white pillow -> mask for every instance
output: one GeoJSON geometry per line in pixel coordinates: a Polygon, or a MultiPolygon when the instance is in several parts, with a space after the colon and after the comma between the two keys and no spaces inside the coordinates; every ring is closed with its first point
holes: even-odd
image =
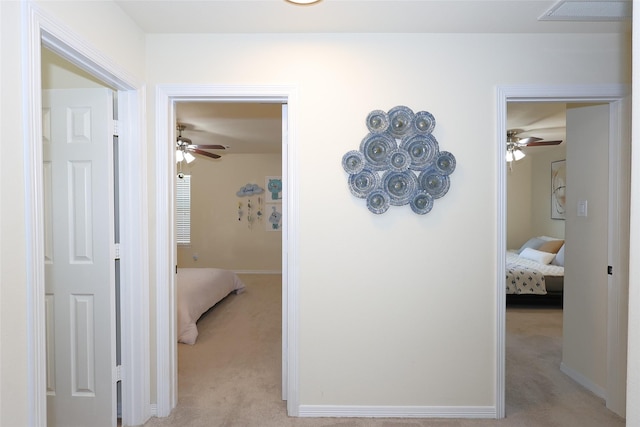
{"type": "Polygon", "coordinates": [[[565,245],[563,244],[551,263],[551,264],[560,266],[564,266],[564,261],[565,245]]]}
{"type": "Polygon", "coordinates": [[[545,240],[535,237],[533,237],[523,244],[518,251],[518,253],[520,253],[526,248],[538,249],[540,246],[546,242],[545,240]]]}
{"type": "Polygon", "coordinates": [[[528,259],[543,264],[548,265],[554,258],[556,254],[540,251],[535,249],[529,248],[525,248],[519,255],[520,257],[528,259]]]}

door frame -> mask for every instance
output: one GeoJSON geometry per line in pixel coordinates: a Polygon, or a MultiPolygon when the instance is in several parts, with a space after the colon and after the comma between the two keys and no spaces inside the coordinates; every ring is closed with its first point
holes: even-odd
{"type": "Polygon", "coordinates": [[[607,352],[607,394],[605,398],[607,407],[616,412],[624,414],[626,403],[626,370],[627,314],[626,305],[628,298],[629,236],[629,208],[630,166],[628,153],[631,145],[630,126],[624,126],[625,121],[631,123],[629,96],[632,92],[628,85],[578,85],[546,86],[542,85],[498,86],[496,104],[497,118],[495,158],[497,166],[497,205],[496,314],[496,370],[495,397],[497,418],[505,418],[506,296],[504,289],[504,273],[506,266],[506,165],[504,159],[505,148],[503,135],[506,135],[507,102],[596,102],[609,104],[610,133],[609,138],[609,245],[608,263],[619,273],[609,277],[607,352]]]}
{"type": "Polygon", "coordinates": [[[43,196],[42,173],[42,117],[41,46],[45,46],[54,52],[97,78],[118,92],[120,181],[127,184],[120,186],[121,288],[121,367],[122,425],[142,425],[150,416],[148,303],[149,305],[148,252],[146,168],[147,148],[143,124],[144,112],[144,94],[143,85],[77,35],[51,17],[32,2],[22,2],[26,62],[25,105],[25,211],[26,231],[28,340],[28,390],[29,426],[47,426],[46,375],[44,257],[43,247],[44,237],[42,204],[43,196]]]}
{"type": "Polygon", "coordinates": [[[297,86],[275,85],[159,85],[156,90],[156,156],[155,160],[156,178],[156,234],[155,271],[157,287],[156,292],[156,391],[157,399],[156,416],[167,417],[177,405],[177,350],[175,284],[175,268],[177,261],[174,218],[175,206],[174,183],[176,174],[175,147],[168,142],[176,139],[176,126],[175,103],[179,101],[234,102],[254,102],[287,104],[287,116],[283,118],[282,172],[284,188],[283,195],[282,302],[282,398],[287,401],[287,412],[289,416],[298,416],[298,244],[298,183],[296,131],[298,103],[297,86]]]}

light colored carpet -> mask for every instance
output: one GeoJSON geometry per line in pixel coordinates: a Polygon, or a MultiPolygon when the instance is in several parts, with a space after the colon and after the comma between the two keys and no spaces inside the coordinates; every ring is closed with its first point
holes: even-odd
{"type": "Polygon", "coordinates": [[[507,310],[507,357],[506,402],[507,418],[501,420],[324,418],[291,418],[286,415],[286,403],[281,400],[281,275],[241,275],[248,288],[243,294],[229,296],[206,314],[198,323],[199,334],[197,343],[193,346],[179,344],[178,406],[168,418],[152,418],[145,427],[382,427],[406,426],[453,427],[507,426],[512,427],[608,427],[625,426],[624,420],[606,409],[603,401],[584,389],[560,372],[562,316],[561,309],[545,308],[520,308],[507,310]]]}

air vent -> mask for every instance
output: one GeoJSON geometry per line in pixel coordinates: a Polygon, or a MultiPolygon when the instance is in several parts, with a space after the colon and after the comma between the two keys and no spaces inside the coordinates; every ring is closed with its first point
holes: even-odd
{"type": "Polygon", "coordinates": [[[541,16],[537,19],[540,21],[620,21],[631,19],[632,13],[632,1],[595,1],[573,0],[561,0],[555,4],[541,16]]]}

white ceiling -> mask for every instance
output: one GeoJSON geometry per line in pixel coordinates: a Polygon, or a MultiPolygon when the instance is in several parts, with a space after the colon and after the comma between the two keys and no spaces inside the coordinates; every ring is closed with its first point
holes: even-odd
{"type": "MultiPolygon", "coordinates": [[[[333,33],[347,32],[404,33],[410,32],[447,33],[610,33],[630,32],[631,20],[605,20],[608,14],[630,14],[632,0],[564,0],[560,1],[548,0],[322,0],[313,6],[296,6],[284,0],[204,0],[198,1],[178,0],[115,0],[125,13],[146,33],[333,33]],[[572,18],[554,16],[557,20],[538,20],[553,9],[570,10],[572,18]],[[587,14],[589,21],[582,20],[587,14]]],[[[177,104],[177,121],[186,125],[183,135],[200,144],[218,144],[231,146],[226,153],[279,152],[281,145],[281,117],[279,104],[232,104],[194,102],[177,104]]],[[[509,104],[507,127],[526,130],[521,136],[536,136],[546,139],[564,139],[564,104],[536,103],[509,104]]]]}
{"type": "Polygon", "coordinates": [[[559,3],[565,3],[571,7],[567,8],[574,17],[588,15],[593,19],[607,19],[607,15],[620,12],[630,14],[632,0],[612,0],[588,1],[564,0],[560,2],[553,0],[322,0],[318,3],[305,6],[295,5],[284,0],[206,0],[202,1],[174,0],[115,0],[145,33],[344,33],[414,33],[593,33],[631,31],[631,21],[588,22],[562,21],[541,21],[537,19],[559,3]],[[600,7],[593,8],[594,3],[600,7]]]}
{"type": "MultiPolygon", "coordinates": [[[[541,138],[544,140],[563,140],[563,145],[566,138],[566,114],[567,104],[558,102],[512,102],[507,104],[507,129],[519,129],[523,131],[517,135],[522,138],[531,136],[541,138]]],[[[540,146],[536,147],[530,147],[523,150],[528,154],[556,149],[556,146],[540,146]]]]}
{"type": "Polygon", "coordinates": [[[282,144],[282,104],[267,103],[263,104],[255,103],[188,102],[177,102],[176,107],[177,123],[185,126],[182,136],[190,138],[194,144],[216,144],[230,146],[226,151],[213,151],[219,154],[280,153],[282,144]]]}

